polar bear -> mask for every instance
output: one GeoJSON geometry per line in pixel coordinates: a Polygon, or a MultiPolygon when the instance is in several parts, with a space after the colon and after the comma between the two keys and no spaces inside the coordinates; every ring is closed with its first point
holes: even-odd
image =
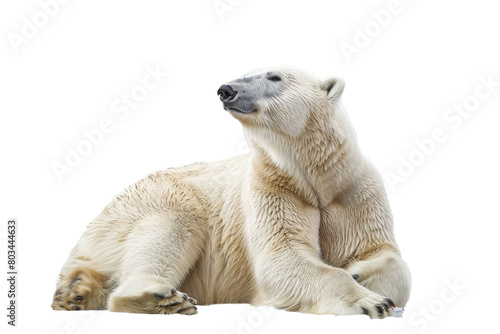
{"type": "Polygon", "coordinates": [[[247,140],[252,149],[250,154],[214,163],[200,163],[155,173],[132,185],[114,199],[89,226],[71,253],[60,274],[52,306],[56,310],[108,310],[133,313],[196,314],[196,304],[241,303],[272,306],[280,309],[317,314],[366,314],[373,318],[391,316],[396,305],[403,307],[409,299],[411,283],[409,269],[402,259],[394,236],[392,215],[380,175],[361,153],[352,127],[340,99],[344,89],[344,81],[338,78],[320,80],[295,68],[272,68],[255,71],[221,86],[217,92],[225,110],[242,124],[247,140]]]}

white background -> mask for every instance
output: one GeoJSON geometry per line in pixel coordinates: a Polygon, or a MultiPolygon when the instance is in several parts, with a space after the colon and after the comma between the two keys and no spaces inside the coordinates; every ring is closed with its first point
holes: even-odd
{"type": "Polygon", "coordinates": [[[0,203],[2,268],[6,268],[6,219],[18,218],[19,281],[18,286],[18,327],[13,330],[6,323],[7,287],[5,278],[0,286],[2,331],[26,333],[101,333],[129,331],[235,333],[309,332],[436,333],[492,329],[499,296],[495,270],[498,266],[499,136],[500,87],[494,87],[487,98],[473,100],[476,89],[485,94],[480,77],[500,82],[499,14],[492,1],[399,1],[398,11],[380,25],[373,14],[390,8],[390,1],[266,1],[262,0],[120,1],[75,0],[61,5],[45,23],[39,1],[3,1],[0,7],[0,109],[1,181],[0,203]],[[269,314],[246,305],[223,305],[200,307],[197,317],[117,314],[109,312],[53,312],[50,307],[57,275],[69,252],[92,219],[123,188],[154,171],[201,161],[216,161],[246,152],[241,126],[224,111],[215,92],[220,85],[256,68],[279,65],[297,66],[324,78],[341,75],[347,82],[343,100],[357,132],[362,150],[383,173],[397,173],[403,158],[419,162],[393,187],[387,185],[395,220],[398,242],[413,274],[413,290],[403,318],[372,321],[363,316],[317,316],[277,311],[269,314]],[[72,171],[64,174],[61,182],[52,168],[54,162],[65,163],[68,147],[75,149],[85,138],[83,132],[97,128],[102,120],[110,118],[115,126],[72,171]],[[141,85],[149,66],[170,73],[124,120],[113,112],[112,104],[141,85]],[[447,139],[429,148],[424,157],[415,142],[428,140],[438,127],[447,139]],[[469,117],[462,120],[445,121],[448,109],[471,102],[469,117]],[[16,47],[12,36],[23,36],[26,24],[38,19],[39,30],[16,47]],[[361,46],[350,58],[342,52],[341,45],[361,46]],[[213,3],[227,4],[231,10],[217,12],[213,3]],[[367,29],[370,35],[364,42],[359,32],[367,29]]]}

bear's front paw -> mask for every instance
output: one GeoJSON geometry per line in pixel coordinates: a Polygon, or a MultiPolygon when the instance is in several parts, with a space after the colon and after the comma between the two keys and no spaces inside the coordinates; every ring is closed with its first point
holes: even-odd
{"type": "Polygon", "coordinates": [[[110,310],[118,312],[142,313],[181,314],[192,315],[197,313],[197,309],[196,307],[197,301],[186,294],[176,290],[175,288],[162,288],[155,291],[148,290],[138,294],[114,296],[113,295],[110,301],[110,310]]]}
{"type": "Polygon", "coordinates": [[[186,294],[181,292],[179,292],[175,289],[171,289],[171,296],[166,296],[162,294],[154,293],[153,296],[158,302],[159,313],[168,314],[172,314],[177,313],[181,314],[192,315],[197,313],[197,309],[196,307],[197,301],[186,294]]]}
{"type": "Polygon", "coordinates": [[[360,310],[360,314],[364,314],[368,315],[371,319],[378,318],[384,318],[388,316],[392,316],[394,311],[396,307],[395,303],[389,298],[383,297],[377,294],[373,293],[354,302],[354,305],[358,306],[360,310]]]}

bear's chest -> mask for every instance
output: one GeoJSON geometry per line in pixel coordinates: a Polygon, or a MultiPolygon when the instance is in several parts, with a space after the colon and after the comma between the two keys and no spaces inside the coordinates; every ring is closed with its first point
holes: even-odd
{"type": "Polygon", "coordinates": [[[321,255],[322,259],[327,263],[336,267],[343,267],[355,255],[363,241],[361,236],[365,234],[360,224],[356,224],[355,219],[346,215],[339,210],[332,208],[320,210],[321,219],[319,229],[319,239],[321,255]]]}

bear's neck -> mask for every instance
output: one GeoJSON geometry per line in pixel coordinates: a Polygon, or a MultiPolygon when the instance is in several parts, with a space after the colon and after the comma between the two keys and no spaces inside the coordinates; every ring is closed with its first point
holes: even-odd
{"type": "Polygon", "coordinates": [[[312,116],[300,136],[292,137],[277,134],[270,132],[260,133],[256,136],[247,136],[253,149],[253,162],[255,166],[266,166],[267,173],[274,174],[269,180],[276,179],[276,175],[281,174],[280,180],[289,180],[286,188],[291,189],[302,197],[308,202],[318,207],[325,207],[353,184],[359,174],[361,169],[364,164],[355,136],[348,119],[343,119],[347,115],[340,113],[331,113],[312,116]]]}

